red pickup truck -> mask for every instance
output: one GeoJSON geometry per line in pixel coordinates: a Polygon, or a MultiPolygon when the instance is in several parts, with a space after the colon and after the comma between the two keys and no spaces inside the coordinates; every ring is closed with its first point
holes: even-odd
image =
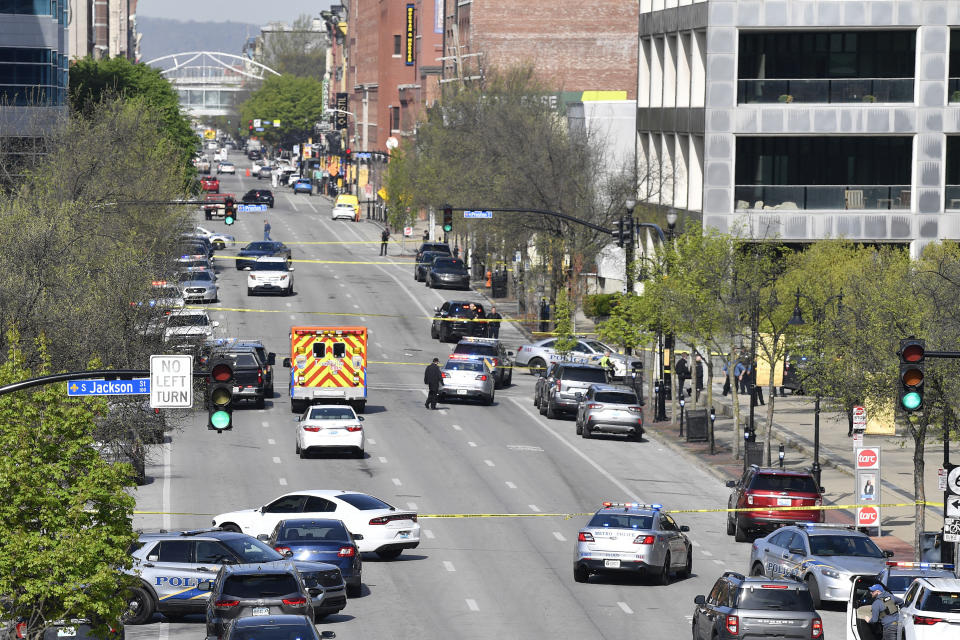
{"type": "Polygon", "coordinates": [[[207,193],[204,198],[205,202],[202,206],[206,220],[210,220],[215,216],[223,216],[225,209],[224,205],[226,198],[233,198],[236,203],[238,201],[233,193],[207,193]]]}

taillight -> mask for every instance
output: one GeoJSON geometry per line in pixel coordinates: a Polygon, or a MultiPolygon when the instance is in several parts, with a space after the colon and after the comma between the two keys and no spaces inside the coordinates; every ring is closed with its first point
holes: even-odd
{"type": "Polygon", "coordinates": [[[725,626],[729,633],[734,635],[738,634],[738,616],[726,615],[725,626]]]}
{"type": "Polygon", "coordinates": [[[258,384],[262,384],[263,380],[262,375],[264,374],[263,373],[262,369],[258,369],[258,384]]]}
{"type": "Polygon", "coordinates": [[[562,381],[559,379],[557,379],[556,382],[556,389],[557,391],[561,391],[562,387],[561,386],[562,381]]]}
{"type": "Polygon", "coordinates": [[[638,406],[629,406],[628,409],[630,412],[637,413],[641,413],[642,411],[642,407],[638,406]]]}
{"type": "Polygon", "coordinates": [[[747,503],[752,505],[753,503],[754,505],[754,496],[749,494],[747,496],[747,503]]]}
{"type": "Polygon", "coordinates": [[[811,638],[815,638],[814,639],[822,637],[823,630],[822,627],[822,620],[819,618],[815,618],[812,623],[811,630],[811,638]]]}
{"type": "Polygon", "coordinates": [[[478,380],[485,381],[488,379],[487,378],[486,374],[480,374],[482,375],[477,375],[475,379],[478,380]]]}
{"type": "Polygon", "coordinates": [[[594,403],[587,405],[586,409],[597,409],[602,408],[603,405],[594,403]]]}
{"type": "Polygon", "coordinates": [[[934,625],[941,622],[946,622],[946,619],[923,616],[913,615],[913,623],[916,625],[920,625],[925,626],[934,625]]]}
{"type": "Polygon", "coordinates": [[[358,425],[350,425],[345,428],[349,432],[357,432],[362,430],[362,425],[356,424],[358,425]]]}
{"type": "Polygon", "coordinates": [[[222,599],[216,601],[214,605],[217,608],[229,608],[234,607],[239,605],[240,601],[238,600],[226,600],[222,599]]]}
{"type": "Polygon", "coordinates": [[[652,535],[641,536],[643,535],[635,537],[634,544],[638,544],[651,545],[655,543],[655,537],[652,535]]]}
{"type": "Polygon", "coordinates": [[[386,517],[378,517],[370,520],[368,524],[371,525],[385,525],[390,520],[386,517]]]}
{"type": "Polygon", "coordinates": [[[578,535],[578,542],[594,542],[595,540],[592,534],[588,532],[580,532],[578,535]]]}
{"type": "Polygon", "coordinates": [[[308,432],[317,432],[321,431],[322,427],[316,426],[306,426],[305,425],[304,430],[308,432]]]}
{"type": "Polygon", "coordinates": [[[296,598],[282,599],[282,603],[289,606],[304,606],[306,603],[306,599],[303,597],[298,597],[296,598]]]}
{"type": "Polygon", "coordinates": [[[493,358],[492,361],[492,366],[494,367],[498,366],[498,360],[497,358],[493,358]]]}
{"type": "Polygon", "coordinates": [[[292,553],[292,551],[289,547],[285,546],[276,546],[274,550],[281,554],[292,553]]]}
{"type": "Polygon", "coordinates": [[[442,378],[449,378],[450,376],[451,375],[446,372],[441,372],[442,378]]]}
{"type": "Polygon", "coordinates": [[[340,548],[338,552],[338,557],[354,557],[356,554],[356,549],[352,546],[346,546],[340,548]]]}
{"type": "Polygon", "coordinates": [[[256,275],[252,273],[250,273],[249,276],[250,280],[256,281],[256,275]]]}

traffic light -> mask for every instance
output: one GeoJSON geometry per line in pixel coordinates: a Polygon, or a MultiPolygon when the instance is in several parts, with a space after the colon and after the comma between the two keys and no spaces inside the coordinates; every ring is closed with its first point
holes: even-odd
{"type": "Polygon", "coordinates": [[[923,399],[925,341],[911,337],[900,341],[900,347],[897,354],[900,358],[899,379],[899,390],[900,406],[909,413],[922,409],[923,399]]]}
{"type": "Polygon", "coordinates": [[[623,234],[623,239],[626,244],[633,244],[634,240],[634,221],[632,216],[624,219],[623,234]]]}
{"type": "Polygon", "coordinates": [[[232,197],[226,197],[224,201],[224,221],[226,225],[231,225],[235,222],[237,210],[236,203],[232,197]]]}
{"type": "Polygon", "coordinates": [[[449,205],[443,205],[443,221],[442,228],[444,232],[448,233],[452,231],[453,225],[453,208],[449,205]]]}
{"type": "Polygon", "coordinates": [[[352,149],[348,147],[347,147],[344,152],[345,160],[346,163],[350,163],[352,159],[352,149]]]}
{"type": "Polygon", "coordinates": [[[233,429],[232,418],[232,406],[234,382],[234,365],[231,359],[221,356],[215,356],[208,361],[209,371],[207,382],[208,429],[221,432],[233,429]]]}
{"type": "Polygon", "coordinates": [[[254,128],[253,124],[253,120],[249,120],[249,125],[248,129],[252,131],[254,128]]]}
{"type": "Polygon", "coordinates": [[[614,223],[614,230],[612,234],[613,238],[616,240],[618,247],[624,247],[625,235],[625,228],[626,228],[624,219],[622,217],[614,223]]]}

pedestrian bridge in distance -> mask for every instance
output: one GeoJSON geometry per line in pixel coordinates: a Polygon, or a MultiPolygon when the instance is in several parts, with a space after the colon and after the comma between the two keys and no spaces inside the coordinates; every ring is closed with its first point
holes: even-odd
{"type": "Polygon", "coordinates": [[[178,93],[181,106],[189,116],[222,116],[236,113],[235,105],[239,102],[238,96],[244,96],[257,89],[269,74],[280,76],[278,72],[262,64],[241,56],[221,52],[193,51],[167,55],[145,62],[149,66],[157,68],[171,82],[178,93]]]}

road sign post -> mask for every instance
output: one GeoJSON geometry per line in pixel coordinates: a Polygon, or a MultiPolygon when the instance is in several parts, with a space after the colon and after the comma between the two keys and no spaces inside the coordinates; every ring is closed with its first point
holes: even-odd
{"type": "Polygon", "coordinates": [[[856,523],[858,527],[877,528],[878,534],[881,526],[880,509],[877,505],[881,504],[881,452],[880,447],[860,447],[855,450],[855,482],[854,495],[857,499],[857,504],[862,505],[856,509],[856,523]]]}
{"type": "Polygon", "coordinates": [[[150,362],[150,408],[191,408],[193,403],[193,358],[189,355],[151,355],[150,362]]]}

